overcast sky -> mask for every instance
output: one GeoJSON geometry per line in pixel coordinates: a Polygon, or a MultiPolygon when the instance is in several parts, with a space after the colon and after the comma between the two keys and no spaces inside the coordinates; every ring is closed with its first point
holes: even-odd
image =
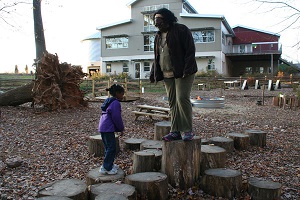
{"type": "MultiPolygon", "coordinates": [[[[130,12],[126,5],[131,0],[111,0],[107,1],[97,0],[76,1],[72,0],[42,0],[42,14],[45,32],[47,50],[51,53],[57,53],[59,57],[60,62],[67,62],[74,65],[81,64],[82,46],[81,40],[90,35],[96,32],[96,27],[114,22],[125,20],[130,18],[130,12]]],[[[291,48],[296,41],[300,41],[300,28],[282,31],[280,31],[288,25],[284,23],[278,23],[286,16],[288,11],[284,10],[268,12],[266,7],[262,7],[258,8],[258,4],[248,3],[244,2],[252,0],[212,0],[208,1],[194,0],[189,0],[190,4],[197,10],[199,14],[213,14],[224,15],[230,25],[242,25],[281,34],[281,42],[283,45],[283,58],[296,62],[300,61],[300,54],[298,48],[291,48]]],[[[35,57],[35,43],[33,35],[33,16],[32,5],[22,5],[17,7],[16,12],[10,15],[9,22],[15,26],[13,28],[0,20],[0,72],[13,72],[16,64],[20,72],[24,72],[26,64],[32,70],[31,66],[35,57]]],[[[300,9],[300,0],[295,0],[296,7],[300,9]]]]}

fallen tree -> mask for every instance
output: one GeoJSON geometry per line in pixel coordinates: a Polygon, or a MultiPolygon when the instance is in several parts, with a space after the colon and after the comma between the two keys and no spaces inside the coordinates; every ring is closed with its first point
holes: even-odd
{"type": "Polygon", "coordinates": [[[36,72],[37,76],[33,83],[28,84],[6,92],[0,95],[0,106],[17,106],[29,102],[33,102],[32,106],[35,104],[42,105],[50,110],[62,109],[81,106],[86,106],[87,104],[84,100],[82,91],[80,91],[80,83],[82,82],[82,78],[86,75],[82,71],[81,66],[73,66],[67,63],[59,63],[58,56],[53,54],[45,53],[41,59],[36,63],[36,72]]]}

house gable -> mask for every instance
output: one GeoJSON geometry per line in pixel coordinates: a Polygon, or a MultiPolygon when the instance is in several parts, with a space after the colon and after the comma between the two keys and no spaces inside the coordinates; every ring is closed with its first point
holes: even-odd
{"type": "Polygon", "coordinates": [[[235,33],[236,38],[235,36],[233,39],[233,43],[234,45],[243,44],[249,44],[261,42],[278,42],[280,37],[280,35],[275,33],[265,31],[251,28],[242,26],[237,26],[232,28],[235,33]]]}

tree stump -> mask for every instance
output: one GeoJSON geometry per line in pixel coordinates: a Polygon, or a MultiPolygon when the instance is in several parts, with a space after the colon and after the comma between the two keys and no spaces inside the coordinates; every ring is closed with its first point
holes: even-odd
{"type": "Polygon", "coordinates": [[[204,172],[204,175],[201,182],[201,187],[203,191],[209,194],[214,196],[227,198],[231,199],[235,197],[239,197],[242,186],[242,176],[241,172],[236,170],[226,169],[216,168],[218,169],[209,169],[204,172]]]}
{"type": "Polygon", "coordinates": [[[88,194],[87,185],[82,181],[78,179],[65,179],[57,181],[48,184],[42,187],[38,192],[38,197],[51,196],[55,196],[68,197],[74,200],[87,200],[88,198],[88,194]]]}
{"type": "Polygon", "coordinates": [[[255,130],[249,129],[251,130],[245,130],[245,133],[249,135],[250,145],[254,146],[265,147],[266,145],[266,135],[267,133],[263,131],[259,130],[255,130]]]}
{"type": "Polygon", "coordinates": [[[145,141],[141,143],[141,147],[140,150],[151,149],[157,149],[162,150],[163,142],[164,141],[152,140],[145,140],[145,141]]]}
{"type": "Polygon", "coordinates": [[[153,172],[155,167],[155,154],[152,152],[142,151],[138,151],[140,152],[134,152],[133,157],[133,173],[148,172],[153,172]]]}
{"type": "Polygon", "coordinates": [[[234,143],[233,139],[224,137],[214,137],[210,138],[210,143],[223,148],[228,152],[232,152],[234,148],[234,143]]]}
{"type": "Polygon", "coordinates": [[[227,134],[229,138],[233,139],[234,143],[234,148],[238,150],[244,150],[248,149],[249,145],[249,135],[244,134],[240,133],[229,133],[227,134]]]}
{"type": "Polygon", "coordinates": [[[205,170],[215,168],[223,168],[225,167],[226,159],[226,151],[224,148],[216,146],[210,145],[201,145],[201,158],[200,171],[201,175],[203,175],[205,170]]]}
{"type": "Polygon", "coordinates": [[[201,140],[201,137],[195,136],[194,140],[186,142],[181,140],[174,141],[170,142],[163,142],[162,169],[160,170],[168,176],[168,182],[174,187],[178,186],[182,189],[186,189],[192,187],[195,183],[200,177],[201,140]]]}
{"type": "Polygon", "coordinates": [[[72,199],[67,197],[53,196],[46,196],[44,197],[36,198],[36,200],[72,200],[72,199]]]}
{"type": "Polygon", "coordinates": [[[169,121],[163,121],[155,123],[154,140],[162,140],[162,137],[166,135],[170,132],[171,128],[171,122],[169,121]]]}
{"type": "Polygon", "coordinates": [[[278,200],[282,198],[280,198],[281,192],[281,184],[276,182],[270,181],[259,180],[258,178],[250,178],[248,182],[248,193],[251,197],[251,199],[256,200],[278,200]]]}
{"type": "MultiPolygon", "coordinates": [[[[101,135],[92,135],[94,136],[89,136],[88,147],[89,153],[95,157],[101,157],[105,155],[105,151],[104,146],[101,135]]],[[[119,138],[118,135],[115,135],[116,141],[116,148],[118,154],[120,150],[119,142],[119,138]]]]}
{"type": "Polygon", "coordinates": [[[138,173],[129,175],[125,177],[125,183],[134,186],[136,189],[138,197],[138,199],[159,200],[164,200],[168,199],[168,184],[167,175],[157,172],[144,172],[142,173],[138,173]]]}
{"type": "Polygon", "coordinates": [[[99,171],[100,167],[90,170],[86,177],[87,186],[88,185],[93,185],[98,183],[102,183],[113,182],[120,180],[124,178],[125,174],[123,170],[119,168],[117,174],[113,175],[101,175],[99,171]]]}
{"type": "Polygon", "coordinates": [[[155,163],[154,167],[155,171],[159,172],[160,171],[161,171],[162,153],[162,150],[156,149],[147,149],[142,151],[150,152],[154,153],[155,157],[155,163]]]}
{"type": "Polygon", "coordinates": [[[135,200],[137,197],[137,195],[134,187],[130,185],[126,184],[107,183],[103,183],[99,184],[91,185],[90,190],[90,200],[94,200],[98,195],[110,194],[114,195],[113,194],[123,195],[122,196],[126,197],[126,199],[130,199],[135,200]]]}
{"type": "Polygon", "coordinates": [[[111,194],[106,193],[96,196],[95,200],[128,200],[128,198],[120,194],[111,194]]]}
{"type": "Polygon", "coordinates": [[[210,140],[208,139],[201,139],[201,144],[204,145],[209,145],[210,144],[210,140]]]}
{"type": "Polygon", "coordinates": [[[141,146],[141,143],[145,141],[147,139],[145,139],[129,138],[125,140],[124,143],[125,144],[124,147],[125,149],[132,150],[140,150],[141,146]]]}

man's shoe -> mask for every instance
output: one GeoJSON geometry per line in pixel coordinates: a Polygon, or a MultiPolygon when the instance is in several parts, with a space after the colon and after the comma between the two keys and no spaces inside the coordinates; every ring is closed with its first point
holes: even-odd
{"type": "Polygon", "coordinates": [[[182,140],[182,136],[181,136],[180,132],[176,131],[175,132],[171,132],[168,134],[162,137],[162,140],[169,141],[178,140],[182,140]]]}
{"type": "Polygon", "coordinates": [[[190,141],[194,139],[195,134],[194,134],[191,132],[188,132],[184,133],[183,141],[190,141]]]}

